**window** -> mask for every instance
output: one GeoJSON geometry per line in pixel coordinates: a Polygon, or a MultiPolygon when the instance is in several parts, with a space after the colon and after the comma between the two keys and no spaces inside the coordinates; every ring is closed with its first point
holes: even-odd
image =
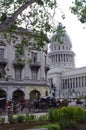
{"type": "Polygon", "coordinates": [[[22,54],[18,53],[18,51],[15,51],[15,58],[16,60],[20,60],[23,56],[22,54]]]}
{"type": "Polygon", "coordinates": [[[38,78],[38,69],[34,68],[32,68],[32,80],[37,80],[38,78]]]}
{"type": "Polygon", "coordinates": [[[0,58],[1,60],[4,59],[4,49],[0,49],[0,58]]]}
{"type": "Polygon", "coordinates": [[[4,66],[2,65],[0,65],[0,79],[2,79],[4,75],[4,66]]]}
{"type": "Polygon", "coordinates": [[[17,60],[21,60],[24,55],[24,48],[21,44],[17,44],[15,47],[15,59],[17,60]]]}
{"type": "Polygon", "coordinates": [[[58,46],[58,50],[60,50],[60,46],[58,46]]]}
{"type": "Polygon", "coordinates": [[[54,47],[55,49],[56,51],[56,46],[54,47]]]}
{"type": "Polygon", "coordinates": [[[20,68],[15,68],[15,80],[21,80],[22,69],[20,68]]]}
{"type": "Polygon", "coordinates": [[[62,47],[63,49],[64,51],[64,46],[62,47]]]}
{"type": "Polygon", "coordinates": [[[66,50],[68,50],[68,46],[66,46],[66,50]]]}
{"type": "Polygon", "coordinates": [[[37,62],[37,53],[32,53],[32,60],[33,62],[37,62]]]}

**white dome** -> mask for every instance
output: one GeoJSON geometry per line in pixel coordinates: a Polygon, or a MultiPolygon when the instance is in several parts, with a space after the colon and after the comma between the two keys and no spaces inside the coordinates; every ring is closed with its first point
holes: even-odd
{"type": "Polygon", "coordinates": [[[66,33],[62,36],[58,37],[58,34],[53,35],[50,41],[52,43],[53,42],[57,42],[61,43],[68,44],[72,45],[71,41],[68,35],[66,33]]]}
{"type": "Polygon", "coordinates": [[[67,44],[72,45],[71,41],[68,35],[64,29],[64,28],[60,23],[57,28],[57,33],[56,33],[52,36],[50,41],[51,43],[55,42],[67,44]]]}

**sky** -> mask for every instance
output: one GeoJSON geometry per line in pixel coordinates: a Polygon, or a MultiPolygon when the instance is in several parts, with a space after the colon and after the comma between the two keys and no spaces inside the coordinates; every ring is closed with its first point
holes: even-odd
{"type": "MultiPolygon", "coordinates": [[[[74,13],[73,15],[69,9],[70,5],[71,7],[72,1],[73,0],[58,0],[59,2],[58,1],[59,5],[59,9],[60,7],[61,9],[65,14],[65,18],[63,21],[60,16],[61,16],[60,14],[58,18],[57,16],[59,22],[61,22],[66,28],[67,33],[70,37],[72,44],[72,50],[74,51],[75,55],[75,65],[78,69],[78,67],[82,67],[86,66],[86,57],[85,59],[86,53],[86,29],[83,28],[86,27],[86,26],[85,24],[81,24],[77,17],[76,15],[75,17],[74,13]]],[[[59,12],[61,11],[56,11],[59,12]]]]}

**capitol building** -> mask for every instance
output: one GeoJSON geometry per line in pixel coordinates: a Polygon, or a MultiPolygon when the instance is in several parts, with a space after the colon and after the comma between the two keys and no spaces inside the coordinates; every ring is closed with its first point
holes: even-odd
{"type": "MultiPolygon", "coordinates": [[[[75,62],[74,60],[75,54],[72,49],[72,44],[70,39],[66,32],[60,37],[60,40],[57,39],[58,34],[54,34],[50,40],[49,49],[49,53],[48,50],[48,44],[46,40],[45,47],[40,50],[36,50],[38,49],[34,46],[32,46],[32,44],[35,40],[36,45],[38,45],[35,39],[33,39],[38,37],[38,35],[34,33],[30,31],[29,30],[28,35],[22,34],[18,32],[14,32],[14,37],[17,36],[14,43],[13,37],[9,39],[10,38],[5,38],[1,33],[0,36],[0,98],[5,98],[6,100],[7,101],[11,99],[18,101],[18,102],[24,99],[34,99],[34,98],[38,99],[42,97],[49,96],[53,96],[61,98],[68,98],[72,97],[85,96],[86,94],[86,67],[78,68],[75,67],[75,62]],[[23,54],[19,55],[16,50],[21,44],[24,40],[25,37],[28,41],[25,43],[32,42],[30,47],[25,46],[22,48],[23,54]],[[18,64],[18,58],[22,59],[21,60],[18,64]],[[27,62],[26,58],[27,59],[31,59],[31,61],[27,62]]],[[[25,31],[24,29],[21,31],[25,31]]],[[[19,32],[19,27],[18,30],[19,32]]]]}
{"type": "Polygon", "coordinates": [[[57,39],[58,34],[53,35],[51,39],[50,38],[49,54],[48,53],[50,69],[48,72],[48,78],[51,84],[50,88],[50,92],[51,96],[53,96],[61,98],[71,98],[75,97],[84,96],[86,95],[86,67],[76,68],[75,66],[75,62],[74,60],[75,54],[72,49],[72,44],[70,39],[66,32],[65,31],[64,36],[61,36],[60,39],[62,42],[61,44],[59,40],[58,42],[58,37],[57,39]]]}

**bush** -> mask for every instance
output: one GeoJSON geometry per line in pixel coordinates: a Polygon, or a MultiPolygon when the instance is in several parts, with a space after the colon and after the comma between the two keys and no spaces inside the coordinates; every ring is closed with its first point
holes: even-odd
{"type": "Polygon", "coordinates": [[[0,119],[0,123],[4,123],[5,122],[5,118],[3,117],[1,118],[0,119]]]}
{"type": "Polygon", "coordinates": [[[78,128],[78,125],[75,120],[71,120],[67,123],[66,128],[78,128]]]}
{"type": "Polygon", "coordinates": [[[60,125],[58,124],[50,124],[47,126],[48,130],[60,130],[60,125]]]}
{"type": "Polygon", "coordinates": [[[8,119],[9,123],[14,123],[13,118],[13,113],[9,112],[11,113],[8,113],[8,119]]]}
{"type": "Polygon", "coordinates": [[[85,119],[86,121],[86,115],[84,109],[83,109],[80,107],[76,107],[74,110],[74,114],[75,118],[78,123],[83,123],[84,121],[85,119]]]}
{"type": "Polygon", "coordinates": [[[86,125],[86,110],[83,110],[83,116],[81,118],[81,123],[85,123],[86,125]]]}
{"type": "Polygon", "coordinates": [[[48,115],[48,120],[50,121],[54,121],[54,115],[53,115],[55,111],[52,107],[50,110],[49,108],[48,115]]]}
{"type": "Polygon", "coordinates": [[[43,116],[39,116],[37,120],[38,121],[48,121],[48,115],[41,115],[43,116]]]}
{"type": "Polygon", "coordinates": [[[76,119],[74,113],[75,115],[74,109],[77,109],[73,107],[64,107],[60,109],[54,109],[53,111],[51,110],[49,114],[50,114],[49,117],[50,117],[50,121],[57,122],[59,123],[61,127],[66,128],[77,128],[78,126],[76,119]]]}
{"type": "Polygon", "coordinates": [[[23,115],[19,115],[16,117],[16,121],[19,123],[20,123],[24,122],[24,118],[25,119],[23,115]]]}
{"type": "Polygon", "coordinates": [[[25,122],[34,121],[36,120],[36,116],[34,115],[28,115],[28,113],[25,117],[25,122]]]}

